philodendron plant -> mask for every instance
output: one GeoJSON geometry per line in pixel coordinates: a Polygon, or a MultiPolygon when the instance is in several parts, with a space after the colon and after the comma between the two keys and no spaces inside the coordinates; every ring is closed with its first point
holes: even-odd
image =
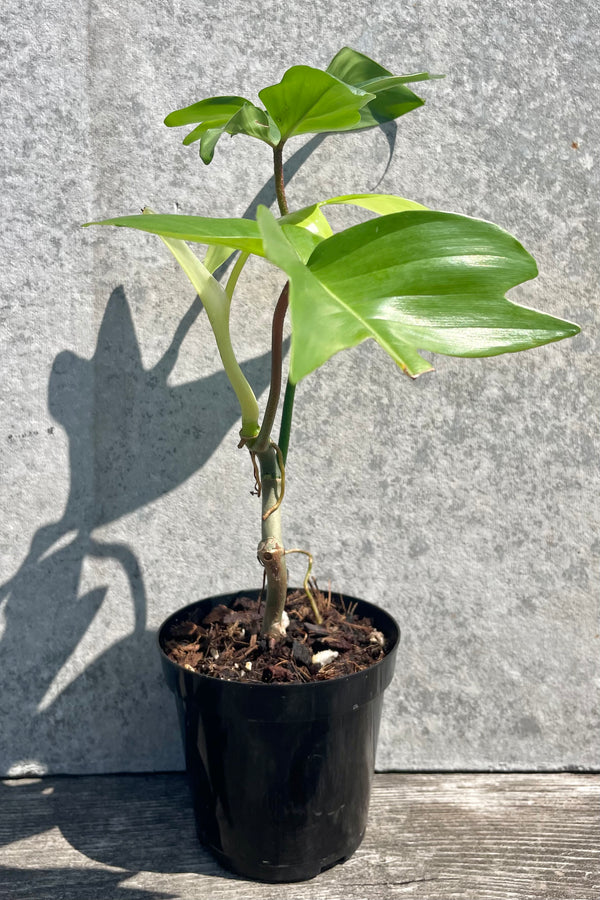
{"type": "Polygon", "coordinates": [[[353,194],[317,200],[299,210],[289,211],[284,186],[283,151],[288,139],[305,134],[360,131],[392,121],[425,103],[406,85],[438,77],[425,72],[398,76],[364,55],[345,46],[324,70],[302,65],[287,69],[281,81],[258,92],[262,107],[240,96],[211,97],[171,113],[164,122],[169,127],[194,126],[182,143],[199,143],[200,158],[209,165],[221,135],[245,134],[272,147],[279,218],[262,205],[254,219],[158,214],[147,208],[142,213],[88,224],[125,226],[160,236],[198,292],[212,327],[224,369],[239,400],[241,415],[240,446],[249,449],[262,502],[262,537],[257,551],[267,582],[263,635],[280,635],[287,590],[286,550],[282,536],[280,507],[285,488],[285,467],[296,385],[340,350],[373,338],[411,379],[433,368],[418,350],[463,357],[482,357],[528,349],[577,334],[578,326],[506,300],[505,291],[538,275],[535,261],[516,239],[496,225],[466,216],[431,209],[391,194],[353,194]],[[269,396],[261,418],[256,396],[240,368],[229,334],[230,308],[239,277],[250,254],[263,257],[283,271],[288,279],[275,307],[272,326],[272,369],[269,396]],[[326,217],[329,206],[349,203],[374,213],[375,217],[334,234],[326,217]],[[291,343],[288,378],[277,442],[272,435],[282,387],[282,331],[288,307],[291,319],[291,343]],[[224,288],[211,274],[235,253],[237,257],[224,288]],[[209,245],[203,263],[186,242],[209,245]]]}

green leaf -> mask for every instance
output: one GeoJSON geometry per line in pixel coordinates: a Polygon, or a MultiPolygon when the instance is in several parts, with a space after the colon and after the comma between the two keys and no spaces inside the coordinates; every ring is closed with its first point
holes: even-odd
{"type": "Polygon", "coordinates": [[[230,256],[236,252],[234,248],[228,247],[224,245],[210,245],[206,254],[204,261],[204,265],[211,274],[215,272],[222,264],[228,260],[230,256]]]}
{"type": "Polygon", "coordinates": [[[242,133],[259,139],[274,147],[279,142],[280,136],[278,128],[267,113],[242,97],[234,96],[226,96],[207,99],[171,113],[165,118],[165,124],[170,127],[199,123],[183,140],[185,146],[200,140],[200,156],[205,164],[209,164],[213,159],[215,146],[222,135],[228,133],[232,135],[242,133]]]}
{"type": "Polygon", "coordinates": [[[503,296],[506,290],[537,275],[536,263],[515,238],[490,223],[449,213],[414,211],[392,214],[352,227],[320,243],[304,266],[272,217],[263,207],[258,218],[268,259],[286,271],[290,279],[290,304],[292,323],[290,378],[294,384],[340,350],[372,337],[412,377],[432,368],[417,352],[418,348],[456,356],[488,356],[531,348],[577,334],[578,326],[513,303],[503,296]]]}
{"type": "Polygon", "coordinates": [[[347,46],[338,52],[326,70],[345,83],[375,94],[374,98],[360,110],[360,121],[346,130],[354,130],[372,127],[397,118],[423,105],[425,101],[404,85],[408,83],[445,77],[424,72],[408,75],[396,76],[375,61],[347,46]]]}
{"type": "Polygon", "coordinates": [[[281,139],[279,129],[269,114],[251,103],[247,102],[232,118],[227,125],[227,132],[232,135],[242,133],[259,139],[272,146],[276,146],[281,139]]]}
{"type": "MultiPolygon", "coordinates": [[[[333,232],[329,223],[322,211],[322,207],[330,205],[355,205],[381,215],[408,210],[427,209],[422,204],[393,195],[364,193],[366,194],[357,194],[343,195],[318,202],[286,215],[279,220],[280,224],[294,224],[305,228],[320,239],[315,244],[332,236],[333,232]]],[[[302,259],[307,262],[308,255],[302,259]]]]}
{"type": "MultiPolygon", "coordinates": [[[[267,143],[271,146],[275,146],[279,142],[280,137],[278,128],[267,113],[250,103],[246,103],[225,123],[218,127],[208,129],[201,134],[200,157],[204,163],[208,164],[212,161],[216,145],[221,136],[225,133],[233,135],[242,133],[259,139],[267,143]]],[[[183,143],[189,142],[190,134],[183,143]]]]}
{"type": "Polygon", "coordinates": [[[170,113],[164,120],[164,124],[170,127],[178,127],[195,123],[199,123],[208,127],[219,126],[230,120],[235,113],[248,102],[245,98],[237,96],[221,96],[206,99],[170,113]]]}
{"type": "Polygon", "coordinates": [[[359,109],[376,96],[344,83],[332,75],[310,66],[295,66],[286,71],[280,83],[260,90],[259,96],[280,131],[282,141],[294,135],[338,131],[347,129],[360,121],[359,109]]]}
{"type": "Polygon", "coordinates": [[[349,47],[343,47],[334,57],[327,68],[328,72],[346,83],[356,85],[378,77],[389,76],[391,72],[378,63],[361,53],[349,47]]]}
{"type": "Polygon", "coordinates": [[[213,218],[173,214],[157,214],[149,216],[143,214],[118,217],[100,221],[87,223],[85,227],[92,225],[112,225],[131,228],[169,238],[206,244],[215,244],[263,256],[263,248],[259,230],[256,221],[239,218],[213,218]]]}
{"type": "Polygon", "coordinates": [[[320,209],[323,203],[317,203],[288,214],[284,216],[279,220],[281,224],[293,224],[304,228],[316,235],[322,240],[331,236],[333,232],[327,220],[320,209]]]}
{"type": "MultiPolygon", "coordinates": [[[[118,217],[100,221],[86,223],[84,227],[92,225],[113,225],[119,227],[126,227],[167,238],[205,244],[222,246],[228,249],[227,257],[234,249],[260,256],[265,256],[260,232],[256,221],[242,218],[212,218],[174,214],[142,214],[118,217]]],[[[316,246],[321,240],[319,236],[303,227],[292,224],[282,223],[283,231],[302,260],[307,261],[316,246]]]]}
{"type": "Polygon", "coordinates": [[[225,132],[225,126],[219,126],[221,127],[210,128],[205,131],[201,136],[199,156],[207,166],[211,162],[214,156],[214,151],[217,143],[220,138],[225,132]]]}
{"type": "MultiPolygon", "coordinates": [[[[239,401],[242,417],[242,426],[241,435],[245,437],[255,437],[259,430],[258,423],[259,408],[254,394],[239,366],[232,347],[229,329],[229,316],[230,300],[225,292],[207,269],[194,254],[184,241],[161,236],[161,238],[189,279],[201,299],[214,334],[221,359],[226,373],[239,401]]],[[[147,208],[144,215],[152,219],[157,215],[147,208]]]]}
{"type": "Polygon", "coordinates": [[[337,196],[324,201],[320,201],[319,206],[343,204],[355,205],[378,214],[383,215],[411,210],[423,210],[428,208],[418,203],[395,195],[387,194],[378,194],[364,193],[362,194],[353,194],[337,196]]]}

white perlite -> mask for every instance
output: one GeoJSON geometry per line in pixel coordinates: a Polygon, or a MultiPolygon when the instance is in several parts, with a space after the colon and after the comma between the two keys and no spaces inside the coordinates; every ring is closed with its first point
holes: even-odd
{"type": "Polygon", "coordinates": [[[321,667],[325,666],[332,662],[339,654],[338,651],[328,650],[324,650],[314,654],[312,657],[312,664],[317,665],[321,667]]]}

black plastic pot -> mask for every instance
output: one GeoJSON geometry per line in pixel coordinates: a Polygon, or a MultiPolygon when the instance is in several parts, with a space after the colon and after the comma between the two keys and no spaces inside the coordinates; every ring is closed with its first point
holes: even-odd
{"type": "Polygon", "coordinates": [[[199,601],[173,614],[161,626],[158,637],[164,673],[176,697],[199,837],[224,867],[244,877],[269,882],[304,881],[350,856],[360,844],[365,831],[383,694],[392,677],[399,638],[399,628],[390,615],[370,603],[346,596],[346,600],[357,604],[357,615],[370,617],[389,642],[389,651],[383,659],[362,672],[329,681],[299,684],[270,684],[229,682],[198,674],[173,663],[163,651],[163,641],[172,626],[189,618],[191,613],[205,615],[214,605],[231,603],[238,596],[256,597],[257,591],[242,591],[199,601]]]}

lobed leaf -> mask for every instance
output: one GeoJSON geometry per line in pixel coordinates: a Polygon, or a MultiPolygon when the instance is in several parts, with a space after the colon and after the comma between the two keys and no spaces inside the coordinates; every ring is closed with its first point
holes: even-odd
{"type": "Polygon", "coordinates": [[[360,118],[358,123],[348,127],[347,131],[372,127],[397,118],[423,105],[425,101],[407,87],[407,83],[440,78],[444,76],[430,74],[426,72],[397,76],[365,55],[345,46],[336,55],[328,66],[327,71],[346,83],[374,94],[374,98],[360,110],[360,118]]]}
{"type": "Polygon", "coordinates": [[[407,83],[440,77],[426,72],[397,76],[363,54],[345,46],[334,58],[326,71],[308,66],[293,66],[285,72],[280,83],[265,88],[258,93],[266,110],[237,95],[212,97],[174,111],[166,117],[165,124],[171,128],[193,124],[197,126],[182,140],[185,146],[200,141],[200,156],[207,165],[212,161],[216,145],[223,134],[246,134],[275,147],[295,134],[337,132],[367,128],[394,119],[423,104],[423,100],[406,87],[407,83]]]}
{"type": "Polygon", "coordinates": [[[279,142],[280,136],[278,128],[267,113],[242,97],[236,96],[226,96],[209,98],[171,113],[165,118],[165,124],[169,127],[177,127],[194,123],[199,123],[183,140],[185,146],[200,140],[200,157],[206,165],[213,160],[215,146],[222,135],[228,133],[232,135],[242,133],[259,139],[273,146],[279,142]]]}
{"type": "Polygon", "coordinates": [[[360,108],[373,99],[375,95],[344,83],[331,74],[309,66],[294,66],[286,71],[280,83],[260,90],[259,96],[268,112],[279,128],[282,141],[299,134],[341,131],[356,125],[360,120],[360,108]]]}
{"type": "Polygon", "coordinates": [[[258,218],[267,257],[289,275],[292,328],[290,380],[296,383],[340,350],[372,337],[412,377],[432,368],[417,352],[422,349],[455,356],[488,356],[527,349],[574,335],[580,331],[576,325],[518,305],[504,298],[506,290],[537,275],[536,263],[516,239],[493,224],[463,216],[425,210],[396,213],[352,227],[319,243],[306,265],[300,261],[272,215],[263,207],[258,218]]]}

